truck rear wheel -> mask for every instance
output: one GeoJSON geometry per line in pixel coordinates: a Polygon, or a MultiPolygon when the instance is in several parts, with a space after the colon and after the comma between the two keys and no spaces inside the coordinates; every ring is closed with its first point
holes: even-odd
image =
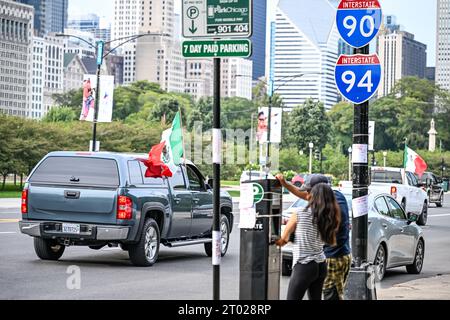
{"type": "Polygon", "coordinates": [[[160,233],[158,225],[154,219],[148,218],[144,224],[139,242],[133,245],[129,245],[128,250],[130,259],[132,263],[136,266],[148,267],[153,265],[157,260],[159,252],[160,242],[160,233]]]}
{"type": "MultiPolygon", "coordinates": [[[[225,215],[222,215],[221,218],[220,222],[221,242],[221,254],[222,258],[226,254],[228,247],[229,244],[230,228],[229,224],[228,219],[225,215]]],[[[210,242],[204,244],[205,253],[206,253],[208,257],[212,257],[212,243],[210,242]]]]}
{"type": "Polygon", "coordinates": [[[66,246],[58,244],[56,241],[48,239],[44,239],[35,237],[34,240],[34,248],[37,255],[40,259],[45,260],[51,260],[55,261],[59,259],[63,254],[66,246]]]}
{"type": "Polygon", "coordinates": [[[427,222],[428,212],[428,205],[426,201],[425,201],[423,205],[422,213],[421,214],[418,219],[417,224],[421,226],[425,226],[427,222]]]}
{"type": "Polygon", "coordinates": [[[438,207],[442,207],[443,206],[443,202],[444,196],[442,195],[441,194],[439,202],[436,203],[437,208],[438,207]]]}

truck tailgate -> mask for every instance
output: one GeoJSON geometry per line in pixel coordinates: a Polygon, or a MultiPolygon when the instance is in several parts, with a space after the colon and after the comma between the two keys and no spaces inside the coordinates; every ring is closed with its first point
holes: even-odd
{"type": "Polygon", "coordinates": [[[29,186],[28,211],[28,219],[35,220],[78,222],[100,224],[116,224],[116,205],[117,189],[95,188],[78,188],[73,186],[61,187],[31,185],[29,186]]]}

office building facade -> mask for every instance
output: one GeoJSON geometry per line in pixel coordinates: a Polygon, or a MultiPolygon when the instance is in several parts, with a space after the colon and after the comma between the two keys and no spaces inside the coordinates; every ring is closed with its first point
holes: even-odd
{"type": "Polygon", "coordinates": [[[0,112],[15,116],[26,117],[30,117],[31,89],[31,71],[33,51],[33,22],[34,12],[33,7],[10,1],[0,0],[0,112]]]}
{"type": "Polygon", "coordinates": [[[276,14],[276,20],[274,70],[274,87],[276,91],[283,99],[286,109],[291,109],[302,104],[309,98],[323,102],[326,109],[330,109],[339,101],[339,97],[334,80],[334,70],[338,55],[339,36],[335,23],[336,10],[331,3],[326,0],[309,1],[305,0],[280,0],[276,14]]]}
{"type": "Polygon", "coordinates": [[[378,36],[378,47],[377,51],[380,58],[383,73],[378,91],[378,97],[383,97],[390,94],[398,81],[404,77],[411,76],[416,76],[420,78],[426,78],[427,45],[415,40],[413,34],[403,31],[398,31],[398,28],[390,29],[384,28],[378,36]]]}
{"type": "Polygon", "coordinates": [[[436,84],[442,88],[446,90],[450,90],[450,0],[437,0],[437,37],[436,60],[436,84]]]}
{"type": "Polygon", "coordinates": [[[253,2],[253,33],[251,39],[253,48],[252,49],[252,56],[248,59],[253,62],[253,73],[252,75],[253,81],[257,81],[261,78],[265,77],[266,73],[266,46],[267,24],[267,0],[257,0],[253,2]]]}
{"type": "Polygon", "coordinates": [[[68,0],[15,0],[21,3],[30,5],[34,7],[34,25],[35,35],[39,36],[43,36],[49,33],[62,33],[67,26],[68,16],[68,0]]]}

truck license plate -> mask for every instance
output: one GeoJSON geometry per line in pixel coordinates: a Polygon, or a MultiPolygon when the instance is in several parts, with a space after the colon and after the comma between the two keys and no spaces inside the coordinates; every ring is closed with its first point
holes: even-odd
{"type": "Polygon", "coordinates": [[[63,233],[76,234],[80,234],[80,225],[78,224],[67,224],[63,223],[62,226],[62,231],[63,233]]]}

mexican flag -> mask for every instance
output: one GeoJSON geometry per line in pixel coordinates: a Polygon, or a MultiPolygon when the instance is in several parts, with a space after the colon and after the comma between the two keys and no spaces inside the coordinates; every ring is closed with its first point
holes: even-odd
{"type": "Polygon", "coordinates": [[[405,145],[404,160],[404,168],[408,171],[415,173],[416,173],[420,178],[423,174],[427,169],[427,165],[425,161],[414,151],[406,146],[405,145]]]}
{"type": "Polygon", "coordinates": [[[162,161],[168,166],[172,173],[172,174],[176,172],[178,166],[181,162],[183,155],[183,135],[181,119],[181,112],[179,111],[175,116],[170,129],[164,131],[162,135],[162,140],[165,144],[165,149],[162,156],[162,161]]]}
{"type": "Polygon", "coordinates": [[[147,168],[145,175],[146,178],[153,178],[170,177],[174,176],[172,172],[166,164],[162,161],[163,155],[163,151],[165,148],[165,141],[159,144],[152,147],[149,153],[148,159],[139,159],[147,168]]]}

